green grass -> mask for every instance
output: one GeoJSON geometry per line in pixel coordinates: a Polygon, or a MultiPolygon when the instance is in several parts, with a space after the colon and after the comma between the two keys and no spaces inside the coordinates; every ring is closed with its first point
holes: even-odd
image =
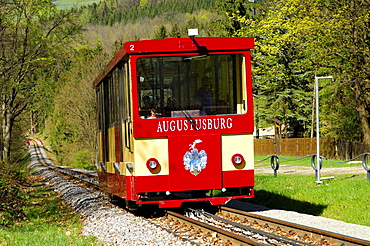
{"type": "MultiPolygon", "coordinates": [[[[271,208],[295,211],[308,214],[325,217],[361,225],[370,226],[370,205],[369,201],[370,195],[370,182],[366,176],[366,171],[362,174],[344,174],[335,175],[333,179],[325,180],[320,185],[315,182],[314,170],[311,175],[296,175],[292,174],[286,175],[278,174],[276,179],[271,171],[271,174],[255,174],[255,198],[246,200],[249,202],[265,206],[271,208]]],[[[290,165],[311,166],[311,160],[307,159],[292,161],[288,161],[281,159],[280,165],[290,165]]],[[[361,166],[361,163],[350,164],[334,163],[323,160],[323,167],[336,167],[361,166]]],[[[265,167],[270,166],[270,159],[259,163],[255,163],[255,167],[265,167]]],[[[255,160],[261,160],[265,157],[256,157],[255,160]]]]}
{"type": "Polygon", "coordinates": [[[299,176],[281,175],[275,178],[271,175],[256,175],[255,180],[255,198],[246,201],[271,208],[295,211],[308,214],[325,217],[361,225],[370,226],[370,206],[369,202],[370,182],[366,179],[365,175],[340,175],[331,180],[326,180],[321,184],[316,184],[313,176],[299,176]]]}
{"type": "Polygon", "coordinates": [[[70,8],[78,6],[91,4],[93,3],[97,3],[97,4],[102,1],[100,0],[57,0],[53,3],[59,8],[70,8]]]}
{"type": "Polygon", "coordinates": [[[96,239],[92,237],[81,236],[82,226],[80,218],[70,207],[57,197],[56,193],[50,188],[51,187],[38,185],[36,186],[27,187],[25,191],[27,202],[23,209],[27,219],[24,221],[18,221],[7,227],[0,227],[0,245],[24,246],[28,245],[36,246],[53,245],[51,246],[78,245],[84,246],[87,245],[104,245],[102,244],[96,243],[96,239]]]}

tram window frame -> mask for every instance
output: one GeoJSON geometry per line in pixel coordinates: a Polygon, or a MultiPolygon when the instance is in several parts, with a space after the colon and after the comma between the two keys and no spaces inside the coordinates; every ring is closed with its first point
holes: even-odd
{"type": "Polygon", "coordinates": [[[119,116],[118,123],[120,124],[124,122],[124,118],[126,117],[125,107],[124,106],[125,102],[124,97],[124,91],[126,71],[125,70],[124,64],[119,64],[119,66],[117,66],[118,74],[118,107],[119,111],[118,118],[119,116]]]}
{"type": "Polygon", "coordinates": [[[118,70],[116,67],[109,76],[107,76],[103,83],[107,91],[107,93],[105,99],[106,109],[106,114],[105,116],[107,120],[107,125],[109,128],[112,127],[119,125],[120,120],[120,115],[119,111],[120,109],[119,88],[119,81],[118,70]]]}
{"type": "Polygon", "coordinates": [[[102,86],[99,86],[96,91],[96,95],[97,113],[97,124],[98,132],[102,132],[104,129],[104,123],[103,121],[104,117],[104,113],[103,109],[104,105],[103,88],[102,86]]]}
{"type": "Polygon", "coordinates": [[[153,118],[161,118],[184,117],[183,110],[187,111],[192,116],[234,115],[247,113],[246,103],[246,92],[245,53],[216,53],[198,58],[188,55],[144,56],[140,57],[136,60],[137,74],[139,115],[142,119],[153,118]],[[204,108],[197,110],[191,101],[195,101],[195,93],[202,85],[202,76],[208,76],[212,81],[214,87],[210,93],[213,103],[209,112],[205,112],[204,108]],[[156,112],[155,117],[150,117],[148,110],[143,110],[145,96],[149,96],[156,112]],[[178,103],[177,110],[171,109],[171,116],[166,110],[167,99],[172,98],[172,103],[178,103]]]}
{"type": "Polygon", "coordinates": [[[106,87],[107,85],[107,95],[106,102],[108,110],[107,113],[107,124],[108,122],[107,126],[108,128],[111,127],[112,117],[113,113],[112,106],[111,97],[112,93],[111,82],[111,78],[110,74],[107,78],[106,87]]]}
{"type": "Polygon", "coordinates": [[[112,75],[113,85],[113,101],[114,112],[113,125],[115,126],[119,125],[119,120],[120,116],[119,111],[120,110],[119,103],[119,81],[118,68],[116,67],[113,71],[112,75]]]}
{"type": "Polygon", "coordinates": [[[103,103],[104,117],[104,125],[105,131],[110,125],[110,114],[111,114],[109,98],[109,79],[107,78],[102,82],[103,92],[103,97],[104,105],[103,103]]]}

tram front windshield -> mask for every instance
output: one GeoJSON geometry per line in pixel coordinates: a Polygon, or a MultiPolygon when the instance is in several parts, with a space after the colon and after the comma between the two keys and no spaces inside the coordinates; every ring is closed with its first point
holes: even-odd
{"type": "Polygon", "coordinates": [[[193,116],[218,115],[231,114],[240,114],[245,113],[244,99],[242,93],[245,88],[245,76],[243,68],[244,60],[244,56],[240,54],[224,54],[220,55],[194,56],[172,56],[150,57],[142,57],[137,60],[137,75],[138,87],[139,113],[141,118],[178,117],[182,117],[186,114],[193,116]]]}

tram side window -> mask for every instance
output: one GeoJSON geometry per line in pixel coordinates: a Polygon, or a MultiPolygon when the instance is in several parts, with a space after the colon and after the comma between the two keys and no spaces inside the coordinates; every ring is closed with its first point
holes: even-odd
{"type": "Polygon", "coordinates": [[[108,79],[105,79],[100,86],[102,90],[102,95],[103,105],[102,103],[103,116],[102,118],[103,122],[104,130],[108,128],[109,126],[110,109],[109,102],[109,86],[108,79]]]}
{"type": "Polygon", "coordinates": [[[103,102],[102,95],[102,88],[100,87],[98,87],[96,91],[96,96],[97,114],[97,127],[99,132],[101,132],[103,129],[103,111],[102,106],[103,102]]]}
{"type": "Polygon", "coordinates": [[[120,125],[119,124],[119,94],[118,87],[119,79],[118,72],[118,68],[116,67],[113,72],[112,74],[113,86],[113,96],[112,100],[113,100],[114,113],[113,122],[114,126],[120,125]]]}
{"type": "Polygon", "coordinates": [[[184,117],[184,113],[194,116],[231,114],[240,114],[245,113],[240,105],[244,104],[243,92],[245,89],[245,77],[243,67],[243,55],[239,54],[223,54],[219,55],[212,55],[200,57],[194,56],[141,57],[137,61],[137,72],[139,107],[139,113],[142,118],[148,119],[162,117],[184,117]]]}
{"type": "Polygon", "coordinates": [[[107,127],[111,127],[116,126],[119,124],[119,109],[120,111],[118,88],[119,78],[117,69],[115,69],[112,74],[103,81],[104,91],[104,105],[105,103],[104,111],[107,127]]]}

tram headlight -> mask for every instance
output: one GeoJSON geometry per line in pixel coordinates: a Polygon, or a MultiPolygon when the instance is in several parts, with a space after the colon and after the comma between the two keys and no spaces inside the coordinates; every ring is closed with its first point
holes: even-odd
{"type": "Polygon", "coordinates": [[[234,154],[232,157],[232,162],[234,166],[240,166],[244,164],[245,163],[245,159],[244,158],[241,154],[237,153],[238,154],[234,154]]]}
{"type": "Polygon", "coordinates": [[[157,159],[153,158],[151,158],[147,160],[146,165],[148,169],[152,172],[153,172],[159,169],[160,167],[160,165],[157,159]]]}

